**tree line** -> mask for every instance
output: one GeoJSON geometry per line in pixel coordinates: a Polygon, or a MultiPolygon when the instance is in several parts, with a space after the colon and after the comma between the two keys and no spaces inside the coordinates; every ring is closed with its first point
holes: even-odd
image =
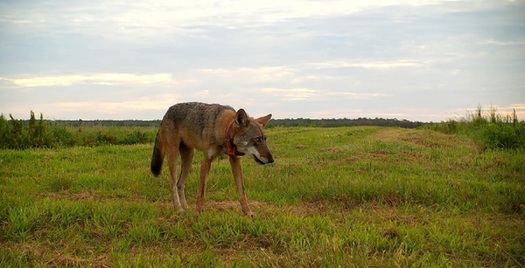
{"type": "MultiPolygon", "coordinates": [[[[427,123],[423,122],[394,119],[376,118],[365,118],[349,119],[345,118],[341,119],[318,119],[298,118],[296,119],[274,119],[270,120],[266,128],[277,127],[332,127],[365,126],[399,127],[404,128],[417,128],[427,123]]],[[[161,120],[57,120],[55,121],[49,121],[49,124],[60,126],[82,127],[99,126],[141,127],[159,127],[161,120]]]]}
{"type": "Polygon", "coordinates": [[[375,118],[361,118],[353,119],[344,118],[342,119],[310,119],[306,118],[290,119],[273,119],[268,123],[267,127],[305,127],[340,127],[363,126],[397,127],[406,128],[416,128],[421,126],[425,124],[425,123],[417,121],[412,121],[395,119],[375,118]]]}

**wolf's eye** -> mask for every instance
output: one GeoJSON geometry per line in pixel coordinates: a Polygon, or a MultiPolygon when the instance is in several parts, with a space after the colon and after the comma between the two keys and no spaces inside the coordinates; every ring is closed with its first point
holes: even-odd
{"type": "Polygon", "coordinates": [[[263,137],[257,137],[254,139],[255,143],[261,143],[263,141],[263,137]]]}

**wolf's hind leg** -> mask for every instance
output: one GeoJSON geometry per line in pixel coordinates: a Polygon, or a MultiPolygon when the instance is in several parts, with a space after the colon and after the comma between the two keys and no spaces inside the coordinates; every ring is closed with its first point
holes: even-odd
{"type": "Polygon", "coordinates": [[[182,206],[181,205],[177,188],[177,162],[179,153],[178,148],[170,146],[171,147],[168,153],[168,164],[172,181],[172,190],[171,188],[173,198],[174,206],[176,210],[183,210],[182,206]]]}
{"type": "Polygon", "coordinates": [[[188,205],[185,196],[185,182],[189,173],[190,173],[192,167],[192,163],[194,154],[194,149],[188,147],[184,145],[180,145],[179,149],[181,157],[181,172],[177,184],[178,195],[180,200],[181,205],[183,209],[187,209],[188,205]]]}

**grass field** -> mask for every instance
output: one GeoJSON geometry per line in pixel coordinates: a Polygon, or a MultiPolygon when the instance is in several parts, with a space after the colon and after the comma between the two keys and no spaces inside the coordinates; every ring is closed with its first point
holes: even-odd
{"type": "Polygon", "coordinates": [[[349,128],[273,128],[268,130],[268,144],[277,162],[268,166],[259,166],[248,158],[243,159],[247,195],[255,217],[249,218],[242,215],[228,161],[224,159],[213,162],[204,214],[198,216],[194,208],[197,189],[200,153],[196,154],[196,164],[187,182],[187,196],[191,209],[177,214],[171,205],[170,182],[166,169],[158,179],[148,173],[153,144],[0,151],[0,267],[39,266],[125,266],[176,267],[180,266],[293,267],[408,267],[412,266],[459,267],[525,267],[525,152],[521,150],[484,150],[468,138],[443,134],[429,130],[409,130],[397,128],[354,127],[349,128]]]}

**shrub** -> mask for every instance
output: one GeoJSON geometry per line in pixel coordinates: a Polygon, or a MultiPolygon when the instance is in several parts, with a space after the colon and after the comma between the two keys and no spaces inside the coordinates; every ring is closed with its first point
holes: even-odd
{"type": "Polygon", "coordinates": [[[135,130],[135,131],[128,133],[124,138],[122,142],[124,144],[136,144],[145,143],[149,142],[148,134],[138,130],[135,130]]]}
{"type": "Polygon", "coordinates": [[[31,111],[29,120],[19,120],[10,115],[10,120],[7,120],[4,115],[0,115],[0,149],[17,149],[40,148],[66,147],[77,146],[89,146],[130,144],[136,144],[152,142],[155,137],[153,132],[145,131],[139,129],[128,127],[112,127],[108,126],[104,127],[91,126],[85,127],[69,127],[63,126],[51,121],[45,121],[42,114],[40,114],[40,120],[36,119],[35,114],[31,111]]]}
{"type": "Polygon", "coordinates": [[[468,113],[466,117],[457,121],[455,120],[427,125],[426,127],[438,131],[448,134],[456,134],[467,135],[480,144],[486,149],[512,149],[525,148],[525,121],[519,121],[515,110],[509,115],[503,116],[497,112],[496,108],[492,107],[485,113],[481,107],[479,107],[473,112],[468,113]]]}

